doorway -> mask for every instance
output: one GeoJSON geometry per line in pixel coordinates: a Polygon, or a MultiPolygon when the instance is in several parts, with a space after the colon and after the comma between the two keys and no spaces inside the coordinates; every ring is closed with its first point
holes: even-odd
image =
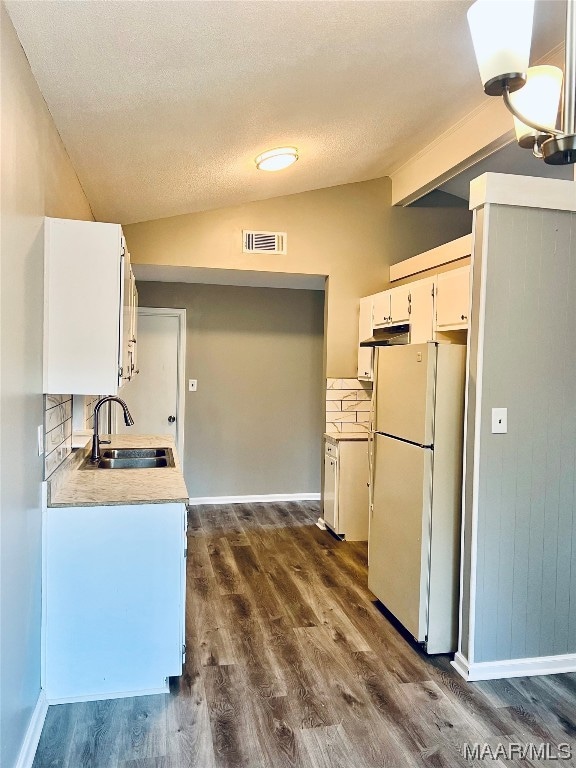
{"type": "Polygon", "coordinates": [[[164,435],[168,434],[173,437],[179,454],[182,460],[184,445],[184,409],[185,403],[184,388],[186,335],[186,309],[139,307],[138,312],[137,337],[137,369],[139,373],[128,383],[121,388],[120,395],[126,402],[136,425],[132,428],[125,427],[122,420],[118,419],[117,432],[121,434],[136,430],[139,434],[164,435]]]}

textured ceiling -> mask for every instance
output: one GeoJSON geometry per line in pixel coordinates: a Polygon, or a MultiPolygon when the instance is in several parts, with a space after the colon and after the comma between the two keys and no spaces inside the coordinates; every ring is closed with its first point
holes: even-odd
{"type": "MultiPolygon", "coordinates": [[[[464,14],[472,0],[420,0],[260,2],[78,0],[19,0],[5,3],[28,58],[97,219],[130,223],[379,177],[484,100],[464,14]],[[252,158],[264,149],[287,144],[298,146],[302,159],[289,169],[276,175],[256,171],[252,158]]],[[[546,16],[539,44],[542,54],[558,43],[564,2],[540,0],[546,16]]]]}

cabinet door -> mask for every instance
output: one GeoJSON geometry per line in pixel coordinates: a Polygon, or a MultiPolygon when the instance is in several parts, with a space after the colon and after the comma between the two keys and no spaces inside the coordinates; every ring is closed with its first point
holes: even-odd
{"type": "Polygon", "coordinates": [[[441,330],[467,329],[469,310],[470,280],[470,266],[437,275],[436,316],[436,329],[441,330]]]}
{"type": "MultiPolygon", "coordinates": [[[[359,326],[359,342],[363,341],[371,336],[373,331],[372,321],[373,309],[373,297],[369,296],[360,299],[359,326]]],[[[372,381],[373,377],[373,348],[358,346],[358,366],[357,375],[359,379],[372,381]]]]}
{"type": "Polygon", "coordinates": [[[390,324],[391,319],[390,290],[373,295],[373,327],[381,327],[390,324]]]}
{"type": "Polygon", "coordinates": [[[130,254],[126,249],[123,259],[124,266],[123,271],[122,318],[122,340],[120,366],[122,370],[120,382],[120,386],[128,381],[132,378],[133,366],[133,341],[134,311],[133,303],[134,299],[134,279],[130,261],[130,254]]]}
{"type": "Polygon", "coordinates": [[[137,333],[138,311],[138,292],[136,286],[136,282],[133,273],[131,273],[132,281],[132,331],[131,335],[132,339],[132,371],[133,375],[138,374],[137,357],[138,348],[137,345],[137,333]]]}
{"type": "Polygon", "coordinates": [[[325,523],[331,527],[334,531],[338,532],[338,460],[325,453],[324,466],[323,516],[325,523]]]}
{"type": "Polygon", "coordinates": [[[50,394],[69,393],[81,395],[102,394],[116,394],[118,386],[118,374],[121,316],[121,227],[115,224],[85,221],[45,218],[44,282],[44,368],[43,391],[50,394]],[[96,330],[90,326],[96,322],[96,330]]]}
{"type": "Polygon", "coordinates": [[[410,344],[418,344],[428,342],[434,340],[434,299],[435,283],[434,279],[423,279],[415,282],[411,284],[410,344]]]}
{"type": "Polygon", "coordinates": [[[405,324],[410,322],[411,285],[407,285],[396,288],[390,290],[390,316],[392,325],[405,324]]]}
{"type": "Polygon", "coordinates": [[[159,689],[165,686],[165,677],[181,675],[182,666],[183,580],[184,542],[183,505],[178,503],[109,506],[48,508],[45,519],[45,579],[43,597],[46,622],[44,631],[45,653],[45,688],[49,699],[87,697],[159,689]]]}

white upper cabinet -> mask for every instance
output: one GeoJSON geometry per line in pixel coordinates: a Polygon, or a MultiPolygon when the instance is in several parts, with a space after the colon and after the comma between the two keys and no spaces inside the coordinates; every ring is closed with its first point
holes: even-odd
{"type": "MultiPolygon", "coordinates": [[[[370,296],[360,299],[359,324],[359,343],[372,336],[373,328],[372,322],[373,314],[373,297],[370,296]]],[[[373,348],[358,346],[358,366],[357,375],[358,379],[372,381],[373,379],[373,348]]]]}
{"type": "Polygon", "coordinates": [[[390,325],[402,325],[410,322],[411,310],[411,285],[405,285],[390,290],[390,325]]]}
{"type": "Polygon", "coordinates": [[[390,289],[379,293],[372,296],[373,304],[373,327],[380,327],[392,324],[391,323],[391,312],[390,289]]]}
{"type": "Polygon", "coordinates": [[[373,296],[373,327],[384,327],[394,325],[406,324],[410,322],[410,285],[406,285],[384,291],[373,296]]]}
{"type": "Polygon", "coordinates": [[[129,382],[136,372],[136,349],[137,295],[136,284],[130,261],[130,255],[125,248],[123,263],[123,301],[122,324],[122,342],[121,383],[129,382]]]}
{"type": "Polygon", "coordinates": [[[44,360],[43,392],[53,394],[116,394],[126,371],[131,371],[129,335],[135,330],[130,320],[134,293],[127,292],[127,286],[130,282],[130,268],[120,225],[105,223],[46,218],[45,224],[44,360]]]}
{"type": "Polygon", "coordinates": [[[441,331],[466,329],[468,325],[470,298],[470,266],[460,268],[437,275],[436,306],[436,330],[441,331]]]}
{"type": "Polygon", "coordinates": [[[410,343],[413,344],[425,343],[434,340],[434,302],[435,282],[434,278],[418,280],[410,285],[410,290],[411,300],[410,305],[411,309],[410,320],[410,343]]]}

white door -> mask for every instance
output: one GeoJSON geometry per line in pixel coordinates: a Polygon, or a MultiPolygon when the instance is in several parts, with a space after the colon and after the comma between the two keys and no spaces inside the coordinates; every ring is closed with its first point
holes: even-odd
{"type": "Polygon", "coordinates": [[[171,435],[175,440],[181,457],[183,445],[183,404],[179,402],[179,378],[180,318],[179,314],[169,314],[167,310],[152,310],[145,308],[138,308],[138,374],[122,388],[121,396],[126,402],[134,420],[134,427],[125,427],[122,418],[117,419],[119,433],[131,433],[161,435],[171,435]]]}

